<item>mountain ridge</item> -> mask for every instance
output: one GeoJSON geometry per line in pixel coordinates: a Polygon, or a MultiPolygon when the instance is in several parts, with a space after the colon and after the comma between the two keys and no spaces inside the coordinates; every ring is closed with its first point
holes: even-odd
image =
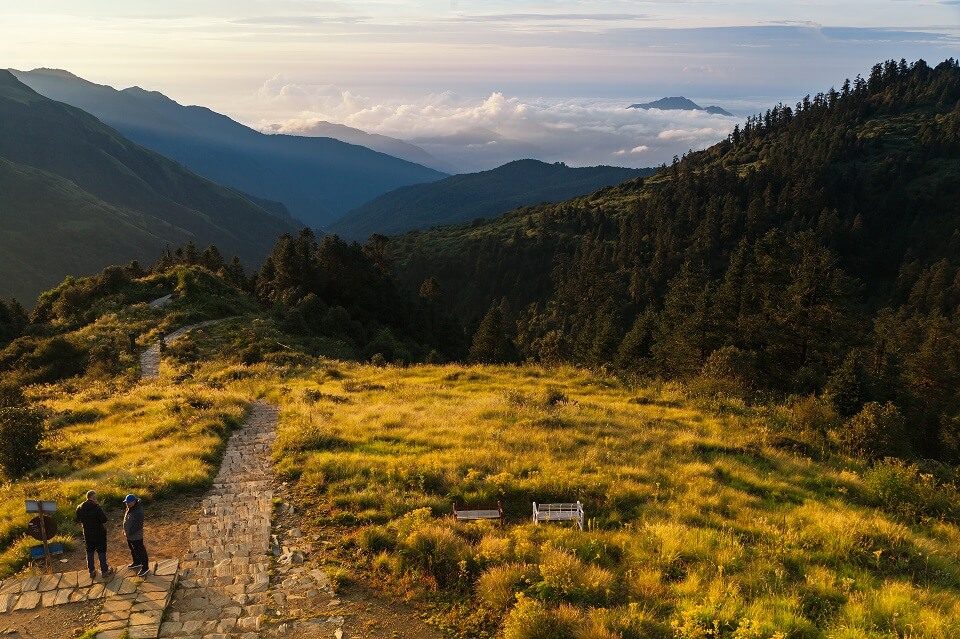
{"type": "Polygon", "coordinates": [[[668,110],[692,110],[703,111],[712,114],[733,117],[733,114],[718,106],[714,106],[702,107],[687,98],[680,96],[674,97],[666,97],[647,103],[641,103],[633,104],[627,107],[629,109],[638,109],[647,110],[651,109],[668,110]]]}
{"type": "Polygon", "coordinates": [[[491,217],[517,207],[559,201],[634,178],[652,174],[655,169],[633,169],[607,166],[572,168],[560,163],[552,164],[530,159],[512,161],[493,170],[453,176],[431,183],[404,187],[383,195],[352,211],[326,229],[351,239],[364,240],[374,233],[389,235],[491,217]]]}
{"type": "Polygon", "coordinates": [[[445,177],[444,173],[357,145],[333,139],[260,133],[206,107],[182,105],[161,93],[136,87],[120,91],[111,87],[90,82],[67,72],[34,71],[26,72],[13,70],[18,78],[50,98],[81,108],[122,133],[133,141],[181,163],[204,177],[264,199],[283,202],[292,215],[319,229],[348,211],[379,195],[404,185],[427,182],[445,177]]]}
{"type": "Polygon", "coordinates": [[[28,299],[69,275],[87,274],[109,264],[156,258],[167,244],[179,245],[191,241],[198,245],[217,244],[223,250],[255,265],[266,256],[276,235],[296,230],[300,225],[275,203],[263,202],[199,176],[175,162],[139,146],[80,109],[48,99],[17,80],[10,72],[0,70],[0,157],[3,161],[4,197],[0,199],[5,221],[4,240],[8,243],[0,261],[0,282],[19,297],[28,299]],[[26,281],[17,274],[42,239],[45,266],[26,281]],[[18,228],[20,241],[14,241],[14,228],[18,228]]]}

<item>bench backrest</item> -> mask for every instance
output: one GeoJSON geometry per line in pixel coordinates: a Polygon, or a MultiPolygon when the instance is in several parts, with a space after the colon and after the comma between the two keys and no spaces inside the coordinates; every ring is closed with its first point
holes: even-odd
{"type": "Polygon", "coordinates": [[[461,505],[453,504],[453,517],[457,520],[469,520],[496,519],[503,520],[503,513],[501,504],[498,501],[495,505],[489,504],[481,504],[461,505]]]}
{"type": "Polygon", "coordinates": [[[533,522],[537,524],[541,522],[554,521],[575,521],[581,530],[583,529],[584,515],[584,509],[580,501],[573,503],[541,503],[533,502],[533,522]]]}

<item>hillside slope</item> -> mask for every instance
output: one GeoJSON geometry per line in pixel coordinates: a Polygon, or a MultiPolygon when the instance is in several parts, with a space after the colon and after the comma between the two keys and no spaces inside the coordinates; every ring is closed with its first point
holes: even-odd
{"type": "Polygon", "coordinates": [[[4,184],[0,205],[4,210],[2,241],[8,250],[0,253],[0,280],[8,294],[15,293],[29,303],[36,294],[70,274],[86,274],[112,263],[155,259],[167,244],[178,245],[191,240],[200,247],[215,243],[227,256],[235,254],[250,264],[259,264],[280,234],[298,228],[290,216],[278,217],[243,195],[195,175],[174,162],[134,144],[84,111],[42,97],[5,71],[0,71],[0,157],[6,160],[2,169],[4,184]]]}
{"type": "Polygon", "coordinates": [[[550,164],[535,160],[517,160],[490,171],[452,176],[433,183],[404,187],[383,195],[352,211],[329,227],[329,231],[351,239],[364,240],[374,233],[393,235],[413,230],[422,230],[436,226],[453,224],[494,216],[517,207],[564,200],[637,177],[653,174],[654,169],[631,169],[607,166],[570,168],[562,164],[550,164]]]}
{"type": "Polygon", "coordinates": [[[870,75],[790,107],[780,105],[736,128],[728,140],[686,158],[654,176],[560,204],[518,210],[486,223],[439,229],[392,240],[390,249],[396,272],[412,286],[434,276],[457,309],[476,321],[497,311],[523,358],[619,367],[651,375],[688,378],[702,374],[720,378],[740,389],[835,393],[844,414],[870,403],[892,401],[908,418],[911,443],[928,455],[960,459],[960,447],[952,443],[960,414],[960,208],[960,68],[951,59],[933,68],[923,62],[876,64],[870,75]]]}
{"type": "Polygon", "coordinates": [[[137,143],[182,163],[200,175],[259,197],[282,202],[295,217],[316,228],[325,226],[347,211],[400,186],[427,182],[445,177],[443,173],[363,147],[333,139],[283,135],[265,135],[204,107],[181,105],[160,93],[133,87],[122,91],[89,82],[63,71],[39,69],[31,72],[14,72],[19,79],[47,97],[84,109],[137,143]]]}
{"type": "Polygon", "coordinates": [[[193,238],[187,230],[165,223],[157,218],[110,205],[84,191],[68,180],[36,169],[11,163],[0,157],[0,218],[3,226],[0,237],[0,298],[15,297],[30,306],[39,293],[53,286],[69,274],[80,276],[93,274],[108,264],[126,263],[134,259],[149,262],[157,258],[167,242],[176,245],[185,244],[193,238]]]}
{"type": "Polygon", "coordinates": [[[313,137],[325,137],[332,138],[348,143],[364,147],[445,173],[453,174],[460,173],[458,168],[433,156],[419,146],[403,140],[380,134],[374,134],[338,123],[318,120],[294,125],[273,125],[262,130],[266,132],[313,137]]]}
{"type": "MultiPolygon", "coordinates": [[[[317,340],[300,332],[291,312],[259,311],[250,295],[202,266],[175,265],[146,274],[115,268],[44,295],[54,316],[34,319],[28,333],[0,351],[0,366],[15,362],[18,375],[0,396],[26,416],[44,408],[51,426],[35,465],[0,482],[0,573],[4,578],[26,560],[24,495],[42,494],[63,504],[77,503],[93,481],[111,509],[132,491],[149,504],[152,530],[168,531],[170,507],[176,503],[180,527],[194,526],[199,508],[182,504],[232,468],[217,469],[224,445],[258,401],[277,405],[279,417],[274,445],[249,451],[252,459],[272,457],[283,503],[296,508],[274,508],[273,527],[282,546],[303,551],[294,568],[328,572],[337,589],[316,588],[282,563],[268,586],[277,614],[263,617],[263,633],[281,634],[295,624],[313,630],[319,617],[328,637],[342,610],[354,629],[361,618],[350,597],[362,592],[361,611],[380,593],[405,597],[432,626],[456,637],[665,639],[886,638],[939,639],[960,634],[960,500],[957,468],[925,461],[874,459],[844,451],[827,436],[845,432],[843,422],[812,423],[809,397],[751,405],[729,397],[703,397],[689,384],[633,382],[595,370],[565,366],[374,365],[333,359],[317,340]],[[136,354],[124,347],[132,330],[143,348],[187,323],[233,317],[192,331],[164,349],[159,378],[137,382],[136,354]],[[531,503],[582,503],[586,518],[581,531],[571,522],[531,522],[531,503]],[[505,521],[457,522],[450,516],[451,505],[500,503],[505,521]],[[153,309],[139,303],[176,286],[182,294],[167,306],[153,309]],[[87,350],[89,359],[68,370],[62,357],[51,365],[49,354],[87,350]]],[[[414,624],[382,619],[356,631],[371,637],[425,637],[414,624]]],[[[68,508],[54,514],[64,535],[78,533],[68,508]]]]}

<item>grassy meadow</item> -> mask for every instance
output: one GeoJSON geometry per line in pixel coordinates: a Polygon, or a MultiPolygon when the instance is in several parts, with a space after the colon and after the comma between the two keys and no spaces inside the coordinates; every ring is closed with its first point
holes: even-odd
{"type": "Polygon", "coordinates": [[[868,465],[855,460],[802,456],[781,448],[775,415],[730,403],[689,401],[679,387],[631,388],[609,378],[574,369],[431,366],[400,368],[334,363],[287,373],[267,394],[283,407],[275,456],[279,474],[295,480],[314,527],[335,526],[346,532],[337,550],[387,590],[432,603],[436,623],[465,635],[522,638],[702,637],[759,638],[816,637],[960,637],[960,529],[949,513],[956,505],[956,491],[903,464],[868,465]],[[585,533],[563,524],[533,526],[529,520],[532,501],[583,501],[589,521],[585,533]],[[452,502],[497,502],[502,501],[508,523],[455,523],[448,517],[452,502]],[[918,497],[926,485],[925,499],[943,501],[935,516],[899,507],[918,497]]]}
{"type": "MultiPolygon", "coordinates": [[[[51,429],[43,446],[44,465],[25,479],[0,485],[0,573],[17,568],[29,543],[17,540],[26,522],[21,500],[40,496],[73,505],[91,485],[113,504],[131,490],[158,499],[208,485],[230,429],[241,422],[251,401],[262,396],[282,407],[274,458],[279,477],[294,484],[309,532],[333,541],[329,560],[346,564],[383,591],[419,602],[450,635],[512,639],[693,638],[768,639],[960,636],[960,504],[951,469],[846,458],[817,424],[824,406],[809,397],[785,405],[750,407],[736,400],[696,399],[711,393],[671,384],[633,385],[609,376],[573,368],[462,366],[372,366],[314,357],[263,318],[245,318],[189,333],[166,351],[159,381],[135,381],[135,367],[119,375],[28,386],[28,396],[48,409],[51,429]],[[584,533],[569,524],[530,524],[531,502],[583,501],[588,519],[584,533]],[[491,522],[456,524],[450,517],[451,503],[500,502],[506,512],[506,526],[491,522]]],[[[185,309],[179,319],[135,305],[127,311],[103,314],[74,337],[95,340],[136,323],[145,339],[185,323],[227,313],[185,309]]]]}
{"type": "Polygon", "coordinates": [[[164,380],[147,381],[132,385],[126,382],[99,382],[81,379],[60,384],[31,387],[28,394],[48,409],[50,429],[41,449],[43,465],[25,479],[0,483],[0,549],[0,578],[4,578],[24,565],[29,547],[38,542],[21,538],[30,515],[24,513],[24,499],[43,498],[57,501],[60,511],[57,515],[60,530],[69,535],[80,532],[73,521],[73,509],[89,488],[97,489],[102,504],[118,506],[126,493],[134,492],[150,500],[203,488],[213,480],[226,436],[234,426],[241,424],[249,404],[245,397],[237,392],[200,385],[185,387],[164,380]]]}

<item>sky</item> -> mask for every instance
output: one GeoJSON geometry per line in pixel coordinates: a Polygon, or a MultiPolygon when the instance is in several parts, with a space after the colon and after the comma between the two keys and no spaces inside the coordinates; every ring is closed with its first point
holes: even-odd
{"type": "Polygon", "coordinates": [[[723,138],[737,121],[778,101],[795,102],[806,94],[825,90],[887,58],[936,61],[960,56],[960,0],[790,0],[772,1],[650,0],[499,1],[171,0],[150,3],[137,0],[47,0],[31,3],[0,0],[0,65],[24,70],[40,67],[64,68],[88,80],[121,88],[135,85],[162,92],[183,104],[202,104],[259,129],[310,134],[312,122],[331,121],[411,141],[470,171],[522,154],[574,164],[657,165],[690,148],[701,148],[723,138]],[[737,118],[625,110],[630,103],[677,95],[728,108],[737,118]]]}

